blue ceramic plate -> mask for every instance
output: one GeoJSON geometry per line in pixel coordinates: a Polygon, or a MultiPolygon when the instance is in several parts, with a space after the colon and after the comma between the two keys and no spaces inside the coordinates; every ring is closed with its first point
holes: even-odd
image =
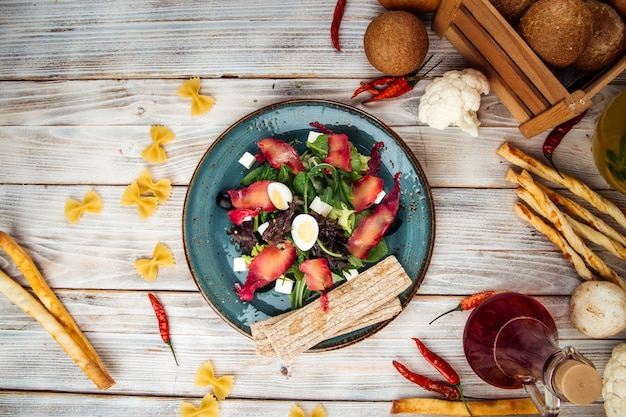
{"type": "MultiPolygon", "coordinates": [[[[393,174],[401,171],[401,205],[398,215],[403,222],[399,230],[386,238],[390,253],[395,254],[412,280],[412,284],[400,297],[403,309],[413,297],[423,280],[430,259],[434,242],[434,211],[431,193],[420,165],[408,147],[396,133],[379,121],[361,110],[335,102],[320,100],[297,100],[275,104],[249,114],[224,132],[209,148],[198,165],[189,184],[183,212],[183,241],[188,265],[200,291],[217,313],[232,326],[250,338],[250,324],[291,310],[288,296],[271,290],[257,293],[251,302],[242,302],[234,291],[234,283],[245,283],[246,273],[233,272],[233,259],[241,254],[225,232],[231,228],[226,212],[215,204],[216,196],[221,190],[237,188],[247,170],[237,161],[246,150],[253,154],[258,152],[257,141],[269,137],[273,137],[291,141],[295,139],[304,146],[312,122],[320,122],[336,133],[345,133],[360,152],[369,155],[375,142],[383,141],[381,174],[387,193],[393,184],[393,174]]],[[[383,328],[385,322],[320,342],[313,350],[323,350],[339,348],[363,339],[383,328]]]]}

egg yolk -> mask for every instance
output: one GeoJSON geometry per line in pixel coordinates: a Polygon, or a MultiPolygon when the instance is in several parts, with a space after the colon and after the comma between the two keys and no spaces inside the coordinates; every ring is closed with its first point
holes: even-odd
{"type": "Polygon", "coordinates": [[[299,225],[296,231],[296,233],[300,239],[306,242],[308,242],[314,237],[315,233],[315,226],[310,222],[303,222],[303,223],[299,225]]]}
{"type": "Polygon", "coordinates": [[[271,196],[270,199],[276,208],[281,209],[281,210],[286,208],[287,206],[287,202],[286,204],[285,200],[279,191],[274,191],[271,196]]]}

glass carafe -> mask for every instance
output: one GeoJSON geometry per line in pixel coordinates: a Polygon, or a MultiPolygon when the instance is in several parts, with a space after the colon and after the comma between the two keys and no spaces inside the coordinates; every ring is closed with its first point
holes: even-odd
{"type": "Polygon", "coordinates": [[[559,414],[560,400],[567,400],[574,403],[585,404],[595,401],[600,394],[602,381],[593,364],[572,347],[559,348],[558,343],[558,332],[553,319],[545,307],[532,297],[514,292],[508,292],[493,296],[482,303],[472,311],[465,326],[464,337],[464,351],[469,364],[476,374],[487,383],[500,388],[509,389],[525,388],[543,417],[553,417],[559,414]]]}
{"type": "Polygon", "coordinates": [[[595,163],[600,173],[612,187],[626,195],[626,89],[613,99],[598,119],[592,142],[592,151],[595,163]]]}

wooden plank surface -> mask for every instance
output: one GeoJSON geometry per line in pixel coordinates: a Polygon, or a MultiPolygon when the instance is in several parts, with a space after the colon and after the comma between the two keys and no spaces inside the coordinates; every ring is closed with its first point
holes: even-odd
{"type": "MultiPolygon", "coordinates": [[[[508,391],[491,388],[473,374],[462,352],[462,333],[468,312],[452,314],[429,326],[430,319],[456,305],[463,296],[485,289],[507,289],[535,295],[553,313],[563,345],[572,344],[585,353],[602,372],[613,347],[626,339],[626,331],[607,340],[593,341],[572,328],[568,315],[569,295],[581,281],[559,251],[513,213],[514,187],[503,178],[510,165],[494,152],[506,140],[539,159],[545,133],[529,140],[521,136],[514,118],[493,93],[482,98],[480,136],[474,139],[457,128],[434,130],[416,120],[420,98],[432,77],[468,65],[449,43],[430,31],[431,14],[422,16],[429,30],[432,62],[443,61],[411,93],[387,102],[367,104],[349,98],[361,82],[381,75],[368,64],[361,44],[368,21],[385,10],[376,1],[348,2],[340,30],[342,53],[331,48],[329,31],[335,0],[295,0],[255,2],[198,1],[11,0],[0,2],[0,229],[12,235],[32,257],[46,279],[94,345],[117,384],[107,392],[99,392],[55,342],[33,319],[0,296],[0,416],[177,416],[185,400],[197,406],[208,389],[194,386],[194,375],[201,364],[211,359],[218,373],[235,375],[234,392],[219,405],[222,417],[285,416],[295,404],[308,412],[321,403],[329,416],[388,416],[393,398],[431,396],[402,378],[390,364],[395,358],[436,379],[437,374],[422,361],[410,337],[419,337],[460,371],[465,395],[498,398],[526,395],[522,390],[508,391]],[[386,123],[404,139],[421,164],[431,187],[436,216],[436,242],[426,277],[415,298],[395,320],[368,339],[337,351],[301,355],[289,363],[257,356],[253,343],[222,320],[201,296],[186,264],[181,229],[185,194],[194,169],[209,146],[235,121],[262,107],[290,99],[325,99],[354,105],[386,123]],[[119,204],[124,189],[146,167],[155,179],[168,178],[174,185],[171,198],[148,220],[140,221],[134,209],[119,204]],[[145,282],[134,270],[135,259],[149,257],[157,241],[172,248],[177,265],[161,269],[155,283],[145,282]],[[218,99],[214,109],[202,117],[191,117],[188,102],[175,94],[180,84],[191,76],[201,76],[202,92],[218,99]],[[73,226],[62,216],[66,198],[81,198],[89,188],[99,193],[105,206],[101,215],[86,215],[73,226]],[[166,146],[168,162],[148,165],[140,153],[150,143],[149,128],[157,123],[173,129],[177,138],[166,146]],[[161,337],[146,293],[154,292],[167,308],[179,368],[161,337]]],[[[626,196],[611,190],[595,169],[590,150],[594,124],[607,103],[625,88],[626,76],[622,74],[596,96],[587,116],[568,136],[554,157],[560,167],[626,208],[626,196]]],[[[587,407],[564,403],[562,416],[604,416],[602,398],[587,407]]],[[[0,268],[23,285],[25,281],[6,254],[0,252],[0,268]]],[[[594,247],[621,276],[626,276],[625,263],[594,247]]]]}

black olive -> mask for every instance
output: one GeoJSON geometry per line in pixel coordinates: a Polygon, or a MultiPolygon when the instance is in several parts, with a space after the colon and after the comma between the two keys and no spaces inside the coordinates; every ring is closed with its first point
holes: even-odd
{"type": "Polygon", "coordinates": [[[232,204],[232,202],[227,190],[222,190],[217,194],[216,199],[216,204],[221,208],[226,210],[230,210],[234,208],[232,204]]]}
{"type": "Polygon", "coordinates": [[[400,227],[402,224],[402,220],[398,217],[396,216],[390,226],[385,233],[385,237],[391,235],[397,231],[400,227]]]}

